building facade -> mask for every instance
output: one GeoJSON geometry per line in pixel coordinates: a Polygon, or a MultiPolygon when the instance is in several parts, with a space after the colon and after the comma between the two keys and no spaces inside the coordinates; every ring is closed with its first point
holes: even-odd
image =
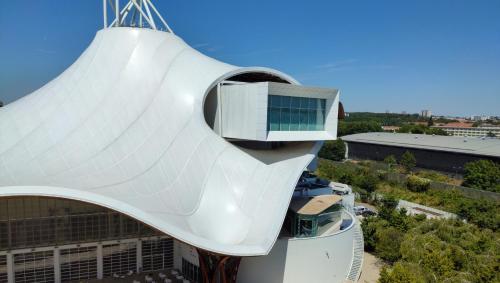
{"type": "Polygon", "coordinates": [[[431,117],[432,115],[432,114],[431,110],[422,110],[421,112],[421,116],[427,118],[431,117]]]}
{"type": "Polygon", "coordinates": [[[442,129],[450,135],[454,136],[467,137],[493,137],[500,138],[500,127],[483,127],[461,126],[446,125],[442,126],[433,126],[436,128],[442,129]]]}
{"type": "MultiPolygon", "coordinates": [[[[151,0],[119,1],[103,1],[104,26],[78,60],[59,76],[38,90],[0,109],[0,278],[0,282],[90,282],[108,277],[132,279],[136,274],[171,271],[152,276],[174,276],[194,282],[236,281],[238,268],[252,270],[247,259],[267,260],[279,238],[297,182],[306,167],[313,161],[324,140],[336,139],[339,98],[339,90],[304,86],[288,75],[270,68],[233,66],[210,58],[193,49],[174,33],[158,12],[151,0]]],[[[326,269],[331,263],[336,275],[334,283],[358,275],[359,261],[354,261],[353,234],[344,228],[337,231],[349,244],[342,249],[328,251],[341,261],[322,261],[325,238],[315,237],[308,240],[314,245],[308,258],[301,257],[299,252],[286,255],[286,262],[295,261],[294,272],[299,264],[318,260],[326,269]]],[[[277,276],[260,282],[295,282],[296,276],[283,276],[277,281],[277,276]]],[[[323,272],[316,282],[331,282],[331,270],[323,272]]]]}

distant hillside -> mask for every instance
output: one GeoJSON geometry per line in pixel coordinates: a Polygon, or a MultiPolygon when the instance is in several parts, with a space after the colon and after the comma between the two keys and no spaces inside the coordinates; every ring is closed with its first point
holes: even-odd
{"type": "MultiPolygon", "coordinates": [[[[418,114],[408,114],[386,113],[360,112],[349,112],[347,117],[345,118],[345,122],[364,122],[366,121],[375,122],[383,126],[400,126],[411,123],[420,122],[428,122],[429,118],[422,117],[418,114]]],[[[441,119],[433,119],[434,122],[443,123],[453,122],[456,120],[451,120],[445,119],[439,118],[441,119]]]]}
{"type": "Polygon", "coordinates": [[[405,133],[447,135],[447,133],[440,129],[430,128],[428,124],[439,123],[448,123],[456,120],[441,119],[433,119],[422,117],[417,114],[406,114],[384,113],[360,112],[349,112],[345,119],[339,122],[338,133],[339,137],[346,135],[369,132],[379,132],[383,131],[382,126],[395,126],[399,127],[396,132],[405,133]]]}

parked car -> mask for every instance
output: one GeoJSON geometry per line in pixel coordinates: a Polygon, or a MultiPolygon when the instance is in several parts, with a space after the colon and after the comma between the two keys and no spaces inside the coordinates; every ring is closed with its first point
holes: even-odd
{"type": "Polygon", "coordinates": [[[366,217],[367,216],[372,216],[377,214],[376,212],[364,206],[355,206],[353,210],[356,215],[361,215],[366,217]]]}
{"type": "Polygon", "coordinates": [[[363,212],[368,210],[369,209],[364,206],[355,206],[354,209],[353,208],[355,214],[358,215],[362,215],[363,212]]]}

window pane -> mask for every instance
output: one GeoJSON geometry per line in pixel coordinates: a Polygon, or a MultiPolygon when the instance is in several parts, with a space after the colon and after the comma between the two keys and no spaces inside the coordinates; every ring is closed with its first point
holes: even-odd
{"type": "Polygon", "coordinates": [[[290,127],[290,131],[295,131],[299,130],[300,118],[300,113],[298,109],[291,109],[291,118],[290,127]]]}
{"type": "Polygon", "coordinates": [[[270,103],[269,103],[271,107],[280,107],[281,101],[281,96],[270,95],[269,97],[270,101],[270,103]]]}
{"type": "Polygon", "coordinates": [[[291,107],[294,108],[300,108],[300,98],[298,97],[291,97],[291,107]]]}
{"type": "Polygon", "coordinates": [[[301,97],[303,98],[300,98],[300,108],[303,109],[307,109],[309,106],[309,99],[305,97],[301,97]]]}
{"type": "Polygon", "coordinates": [[[326,100],[324,99],[320,99],[320,106],[322,110],[323,108],[323,111],[326,107],[326,100]]]}
{"type": "Polygon", "coordinates": [[[278,108],[271,108],[269,117],[270,119],[270,130],[273,131],[279,131],[280,123],[280,109],[278,108]]]}
{"type": "Polygon", "coordinates": [[[288,108],[290,107],[291,97],[287,96],[282,96],[281,101],[281,107],[284,108],[288,108]]]}
{"type": "Polygon", "coordinates": [[[318,111],[314,110],[309,110],[308,115],[309,115],[308,120],[308,130],[311,131],[315,131],[317,129],[316,120],[317,120],[316,117],[317,114],[315,113],[318,111]]]}
{"type": "Polygon", "coordinates": [[[317,104],[318,99],[314,98],[309,98],[309,103],[308,108],[311,109],[316,109],[318,107],[317,104]]]}
{"type": "Polygon", "coordinates": [[[301,109],[300,112],[300,122],[299,129],[300,131],[304,131],[307,130],[308,124],[308,111],[304,109],[301,109]]]}
{"type": "Polygon", "coordinates": [[[289,131],[290,129],[290,109],[286,109],[284,107],[281,111],[281,115],[280,128],[281,131],[289,131]]]}
{"type": "Polygon", "coordinates": [[[316,124],[316,130],[320,130],[320,131],[324,130],[324,116],[325,110],[319,110],[318,109],[316,119],[317,117],[316,124]]]}

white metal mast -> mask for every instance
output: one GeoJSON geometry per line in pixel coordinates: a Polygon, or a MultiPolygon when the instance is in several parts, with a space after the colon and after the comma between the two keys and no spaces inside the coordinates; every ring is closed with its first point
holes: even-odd
{"type": "Polygon", "coordinates": [[[150,28],[156,30],[164,30],[173,34],[172,30],[152,2],[154,0],[128,0],[127,4],[123,6],[120,6],[121,0],[103,0],[103,18],[104,28],[125,26],[145,28],[150,28]],[[114,13],[114,18],[112,22],[108,24],[108,4],[114,13]],[[158,21],[159,19],[159,26],[155,20],[155,17],[158,21]]]}

